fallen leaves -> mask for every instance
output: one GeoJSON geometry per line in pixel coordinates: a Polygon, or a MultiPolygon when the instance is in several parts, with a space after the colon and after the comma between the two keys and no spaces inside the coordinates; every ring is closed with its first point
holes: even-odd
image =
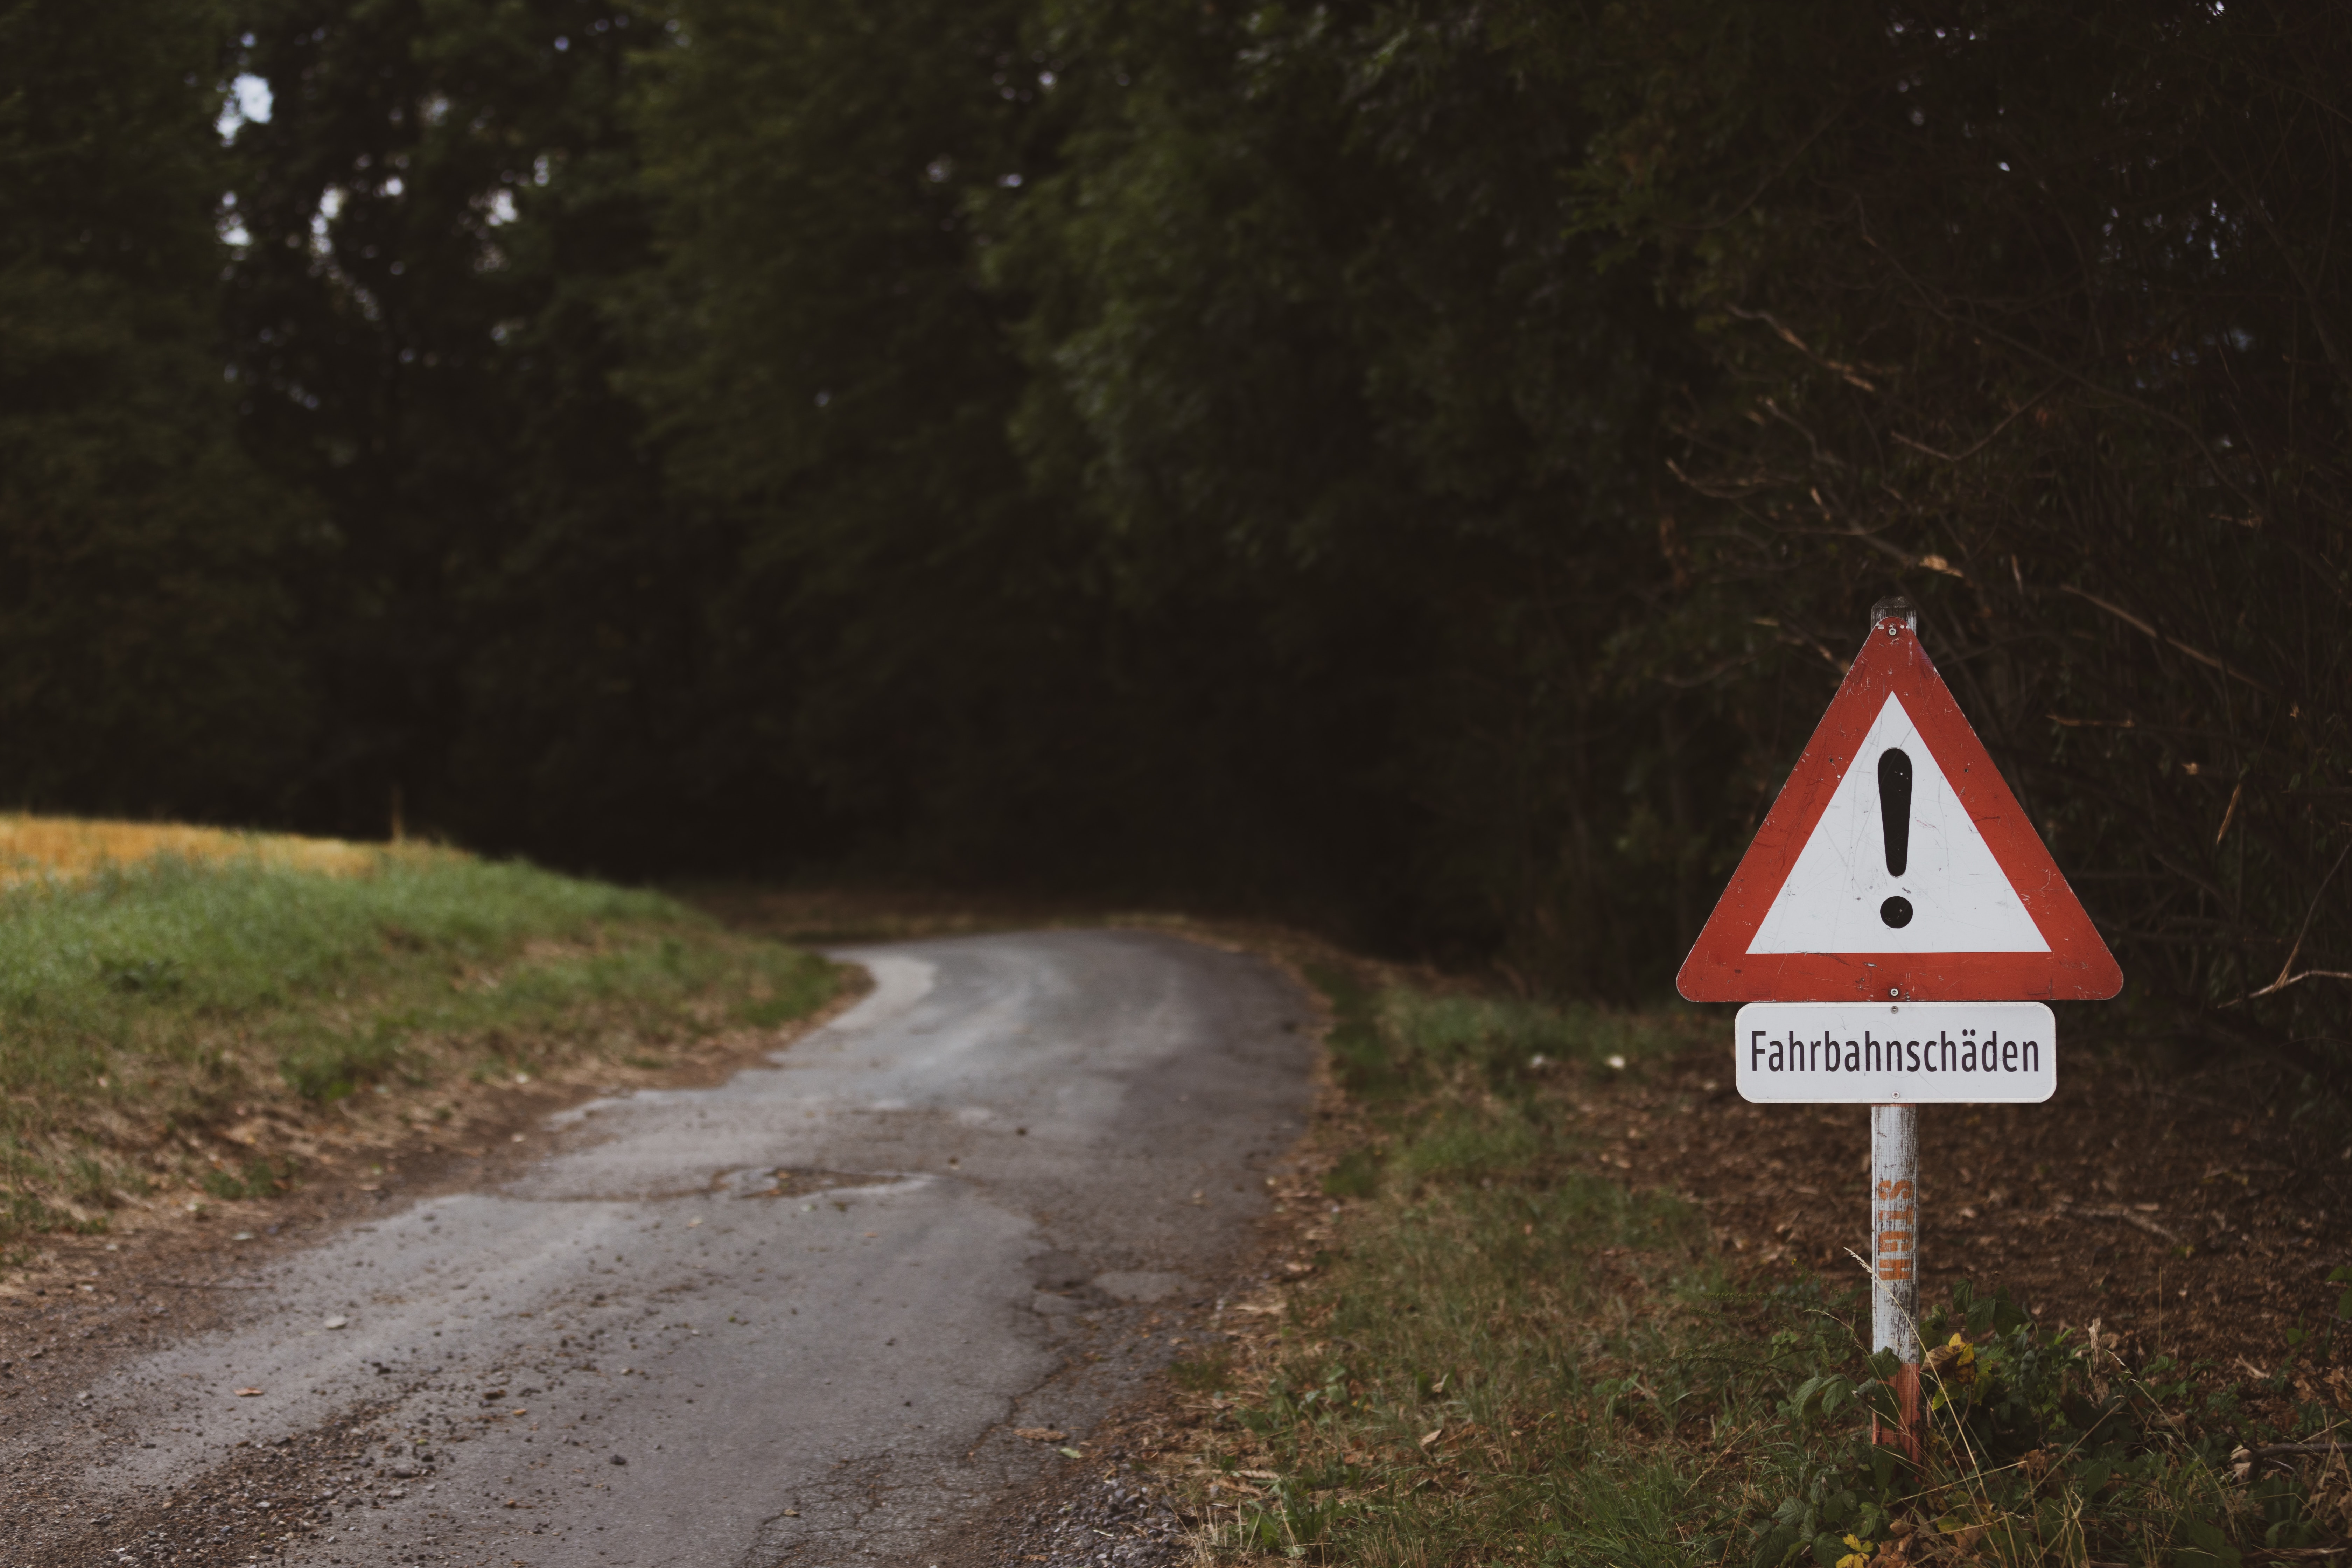
{"type": "Polygon", "coordinates": [[[1947,1344],[1936,1347],[1928,1352],[1924,1361],[1924,1369],[1933,1378],[1959,1384],[1969,1384],[1975,1380],[1975,1349],[1962,1334],[1955,1332],[1947,1344]]]}
{"type": "Polygon", "coordinates": [[[1013,1435],[1027,1440],[1057,1443],[1066,1439],[1067,1434],[1064,1430],[1047,1427],[1020,1427],[1013,1429],[1013,1435]]]}
{"type": "Polygon", "coordinates": [[[265,1391],[258,1388],[241,1387],[235,1390],[236,1395],[241,1397],[261,1396],[265,1391]]]}
{"type": "Polygon", "coordinates": [[[2157,1205],[2135,1205],[2128,1208],[2115,1206],[2085,1207],[2073,1212],[2090,1217],[2120,1220],[2149,1235],[2169,1242],[2178,1242],[2179,1238],[2174,1232],[2147,1217],[2146,1211],[2155,1209],[2157,1205]]]}

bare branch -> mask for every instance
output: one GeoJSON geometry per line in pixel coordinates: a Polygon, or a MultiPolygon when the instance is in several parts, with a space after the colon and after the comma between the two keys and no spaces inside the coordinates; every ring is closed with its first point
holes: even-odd
{"type": "Polygon", "coordinates": [[[2347,844],[2321,882],[2277,979],[2263,989],[2251,994],[2247,1001],[2267,995],[2310,978],[2337,978],[2352,980],[2352,972],[2307,971],[2301,974],[2291,974],[2295,958],[2299,953],[2325,892],[2348,855],[2352,855],[2352,844],[2347,844]]]}
{"type": "Polygon", "coordinates": [[[1958,454],[1947,454],[1895,432],[1889,432],[1890,438],[1899,444],[1946,462],[1957,464],[1973,456],[1994,439],[2016,419],[2057,389],[2060,384],[2054,383],[2005,417],[1979,440],[1958,454]]]}
{"type": "Polygon", "coordinates": [[[2060,584],[2061,591],[2083,599],[2117,617],[2155,639],[2168,644],[2198,662],[2204,664],[2267,695],[2275,697],[2277,693],[2265,684],[2236,669],[2219,658],[2169,636],[2160,633],[2148,622],[2108,601],[2068,584],[2060,584]]]}
{"type": "Polygon", "coordinates": [[[1761,321],[1769,326],[1784,341],[1819,365],[1835,373],[1850,384],[1864,391],[1877,394],[1878,388],[1862,375],[1855,365],[1828,358],[1814,352],[1791,330],[1769,312],[1760,310],[1748,310],[1735,305],[1727,305],[1728,313],[1738,319],[1761,321]]]}

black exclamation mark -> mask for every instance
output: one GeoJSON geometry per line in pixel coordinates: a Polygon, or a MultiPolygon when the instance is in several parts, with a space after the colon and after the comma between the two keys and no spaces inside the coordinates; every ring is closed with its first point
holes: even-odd
{"type": "MultiPolygon", "coordinates": [[[[1890,876],[1900,878],[1906,868],[1913,776],[1912,762],[1905,751],[1891,748],[1881,754],[1877,768],[1885,863],[1890,876]]],[[[1899,893],[1884,900],[1880,910],[1883,923],[1896,930],[1907,925],[1913,917],[1913,906],[1899,893]]]]}

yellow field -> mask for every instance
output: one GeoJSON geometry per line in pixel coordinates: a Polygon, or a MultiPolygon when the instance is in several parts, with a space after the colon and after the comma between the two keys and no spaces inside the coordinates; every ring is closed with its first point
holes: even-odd
{"type": "Polygon", "coordinates": [[[193,862],[254,860],[268,865],[341,875],[363,873],[378,864],[383,848],[339,840],[189,826],[0,813],[0,886],[42,878],[72,879],[110,867],[124,868],[164,856],[193,862]]]}

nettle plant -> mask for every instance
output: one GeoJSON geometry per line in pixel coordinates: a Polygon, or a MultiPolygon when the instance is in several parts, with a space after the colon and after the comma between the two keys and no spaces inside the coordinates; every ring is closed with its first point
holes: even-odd
{"type": "MultiPolygon", "coordinates": [[[[2239,1563],[2242,1549],[2291,1550],[2341,1534],[2352,1483],[2328,1443],[2258,1443],[2280,1434],[2256,1431],[2241,1408],[2241,1384],[2198,1396],[2198,1371],[2158,1356],[2134,1373],[2098,1331],[2044,1332],[2005,1290],[1980,1295],[1965,1280],[1921,1320],[1925,1415],[1919,1464],[1849,1418],[1862,1413],[1893,1425],[1895,1355],[1878,1352],[1860,1382],[1845,1370],[1818,1373],[1797,1385],[1782,1408],[1797,1426],[1820,1428],[1820,1464],[1798,1475],[1756,1539],[1752,1568],[1813,1560],[1827,1568],[1865,1568],[1921,1561],[1948,1548],[1980,1560],[2021,1564],[2126,1556],[2201,1568],[2239,1563]],[[2312,1479],[2263,1466],[2315,1454],[2330,1465],[2312,1479]]],[[[2297,1409],[2290,1436],[2326,1432],[2335,1419],[2315,1403],[2297,1409]]],[[[2274,1394],[2292,1385],[2292,1360],[2261,1385],[2274,1394]]]]}

